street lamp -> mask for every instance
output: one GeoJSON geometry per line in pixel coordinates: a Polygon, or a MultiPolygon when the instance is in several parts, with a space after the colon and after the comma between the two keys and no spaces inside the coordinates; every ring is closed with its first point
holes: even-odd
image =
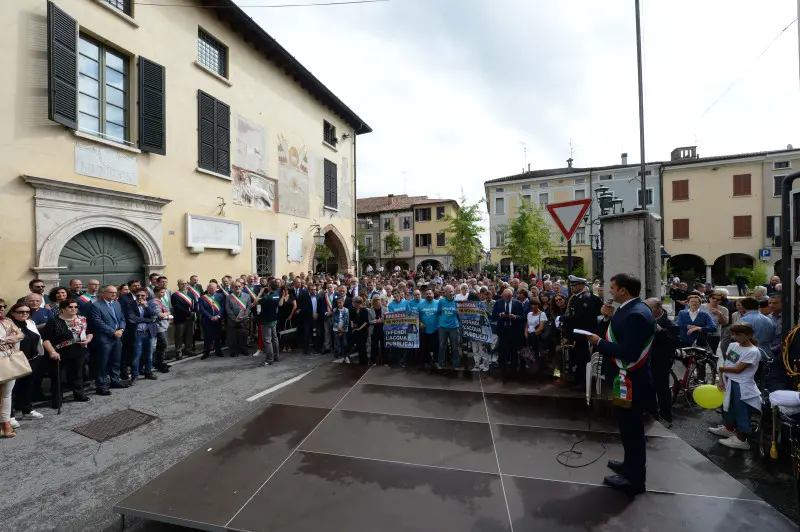
{"type": "MultiPolygon", "coordinates": [[[[600,217],[612,214],[624,211],[622,198],[616,197],[614,193],[608,186],[600,185],[594,191],[597,202],[600,208],[600,217]]],[[[599,225],[599,234],[590,234],[592,251],[595,257],[596,270],[602,279],[603,273],[603,263],[604,231],[602,221],[598,218],[592,222],[592,226],[595,223],[599,225]]]]}

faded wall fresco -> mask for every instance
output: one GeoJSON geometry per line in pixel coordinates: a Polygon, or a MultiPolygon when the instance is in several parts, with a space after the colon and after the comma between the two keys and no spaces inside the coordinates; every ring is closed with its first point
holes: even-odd
{"type": "Polygon", "coordinates": [[[352,192],[349,171],[349,160],[346,158],[342,158],[341,164],[338,170],[338,216],[341,218],[352,219],[354,215],[353,213],[352,192]]]}
{"type": "Polygon", "coordinates": [[[278,184],[280,192],[280,199],[278,208],[279,212],[307,218],[309,217],[309,156],[305,146],[293,144],[282,134],[278,136],[278,184]]]}
{"type": "Polygon", "coordinates": [[[268,161],[267,142],[267,130],[239,115],[237,119],[237,125],[234,161],[232,168],[232,203],[275,213],[278,213],[278,181],[267,176],[268,161]]]}

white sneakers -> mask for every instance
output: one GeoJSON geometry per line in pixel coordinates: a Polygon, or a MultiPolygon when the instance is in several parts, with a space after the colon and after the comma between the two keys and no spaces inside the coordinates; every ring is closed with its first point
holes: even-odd
{"type": "Polygon", "coordinates": [[[708,428],[708,432],[717,436],[727,438],[735,436],[735,432],[729,430],[724,426],[720,426],[716,427],[712,427],[708,428]]]}
{"type": "Polygon", "coordinates": [[[20,428],[20,424],[14,417],[10,418],[10,421],[12,428],[20,428]]]}
{"type": "Polygon", "coordinates": [[[31,412],[27,414],[23,414],[20,419],[27,420],[36,420],[44,418],[44,416],[40,413],[34,410],[31,411],[31,412]]]}
{"type": "Polygon", "coordinates": [[[728,438],[719,441],[719,443],[725,446],[733,449],[746,450],[750,450],[750,446],[749,442],[741,440],[734,435],[728,438]]]}
{"type": "Polygon", "coordinates": [[[258,350],[251,356],[256,357],[257,357],[263,354],[261,350],[258,350]]]}

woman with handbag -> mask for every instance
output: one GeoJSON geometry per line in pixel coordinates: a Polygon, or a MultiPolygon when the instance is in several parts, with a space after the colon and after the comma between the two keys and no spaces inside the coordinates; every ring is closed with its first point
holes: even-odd
{"type": "Polygon", "coordinates": [[[16,380],[13,390],[13,405],[12,416],[15,410],[21,410],[23,419],[41,419],[45,416],[33,409],[33,402],[34,384],[37,374],[37,369],[43,358],[42,339],[35,323],[31,318],[31,308],[22,302],[13,305],[7,315],[23,334],[24,338],[20,343],[19,348],[25,355],[32,370],[32,374],[16,380]]]}
{"type": "MultiPolygon", "coordinates": [[[[83,391],[83,384],[82,373],[88,345],[94,336],[87,333],[87,323],[86,318],[78,314],[79,306],[75,300],[67,298],[59,304],[60,314],[50,319],[42,330],[43,346],[51,361],[51,373],[53,379],[60,379],[60,363],[66,365],[67,381],[76,402],[85,402],[90,400],[83,391]]],[[[58,382],[54,380],[51,386],[52,406],[55,410],[60,407],[61,396],[58,392],[58,382]]]]}
{"type": "Polygon", "coordinates": [[[0,437],[5,438],[17,436],[11,425],[11,397],[16,378],[30,374],[30,365],[27,365],[27,373],[20,369],[21,362],[20,357],[27,363],[27,359],[19,350],[18,345],[24,338],[24,334],[13,322],[10,318],[0,315],[0,437]]]}

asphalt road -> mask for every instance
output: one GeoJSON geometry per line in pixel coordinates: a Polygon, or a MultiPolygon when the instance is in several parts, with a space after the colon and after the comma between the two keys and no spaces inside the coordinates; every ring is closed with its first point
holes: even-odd
{"type": "MultiPolygon", "coordinates": [[[[247,398],[330,360],[328,355],[284,355],[280,362],[270,367],[263,367],[263,358],[250,357],[195,359],[184,360],[173,366],[170,374],[158,374],[158,381],[138,381],[134,387],[124,390],[114,390],[111,397],[90,396],[90,403],[73,403],[68,395],[60,416],[47,407],[39,409],[47,417],[34,421],[22,421],[16,438],[1,441],[3,494],[0,498],[0,530],[78,532],[120,530],[120,517],[112,513],[111,507],[122,498],[261,405],[264,399],[247,403],[247,398]],[[94,419],[128,408],[155,415],[157,420],[101,444],[70,430],[94,419]]],[[[154,525],[138,526],[133,522],[133,529],[168,530],[154,525]]]]}

